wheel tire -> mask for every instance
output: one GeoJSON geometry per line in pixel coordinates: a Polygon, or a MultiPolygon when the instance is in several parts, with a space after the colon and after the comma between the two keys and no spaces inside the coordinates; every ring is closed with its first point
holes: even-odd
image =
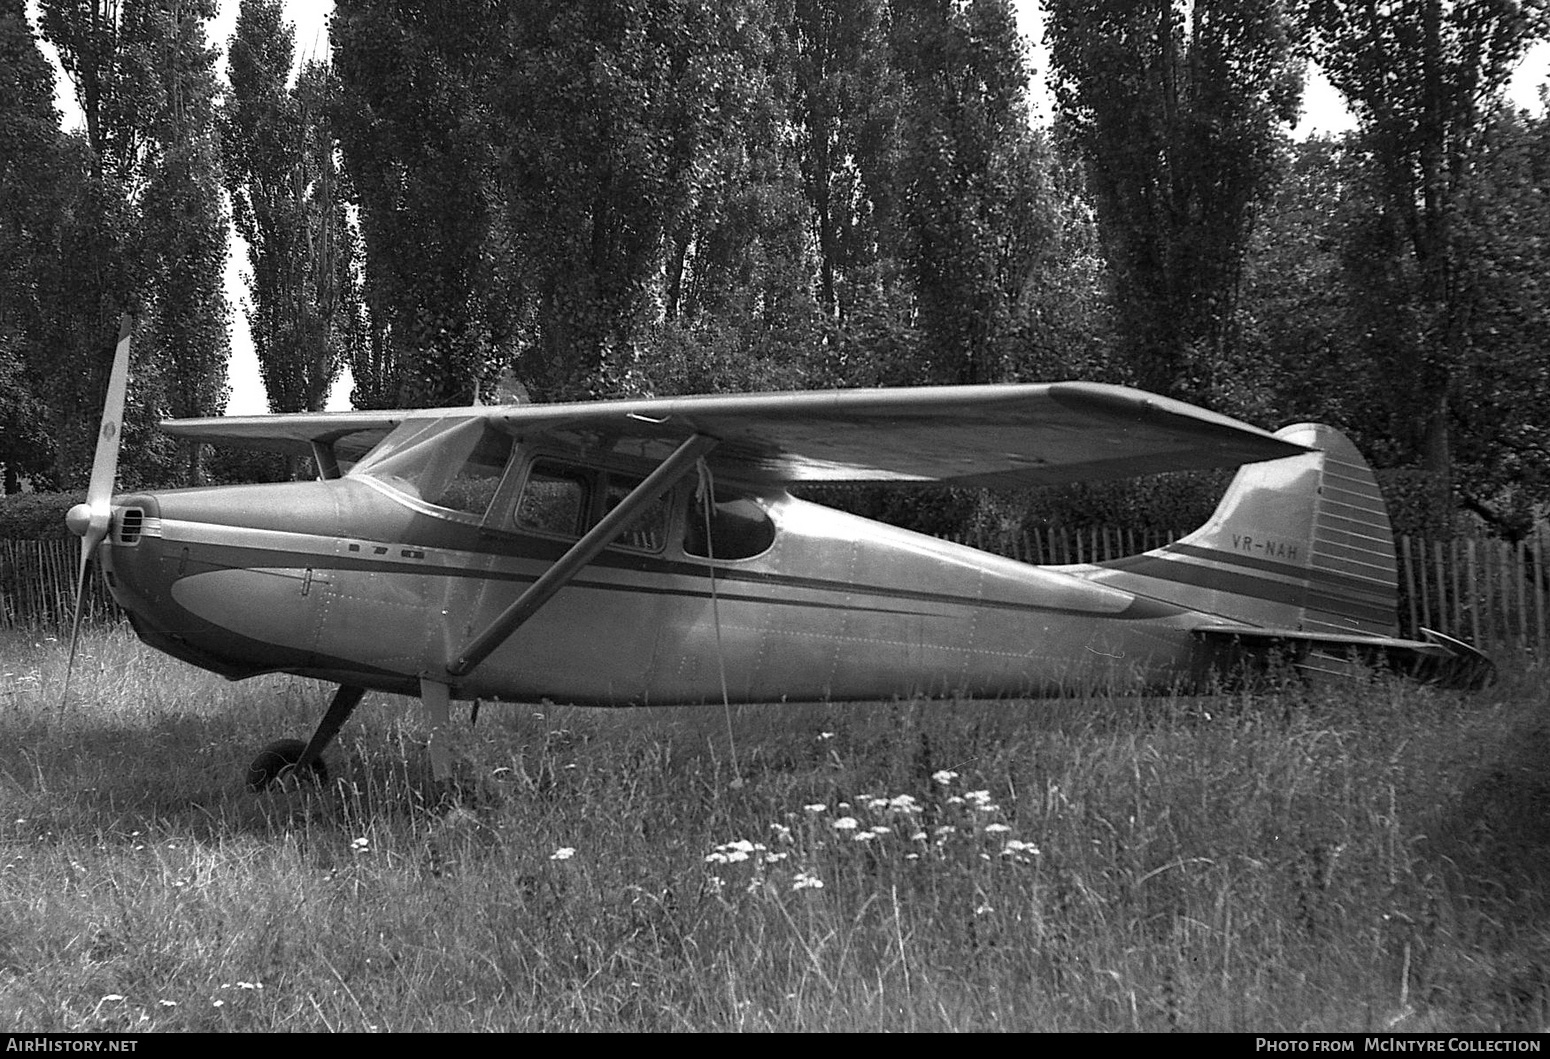
{"type": "MultiPolygon", "coordinates": [[[[258,792],[263,790],[300,760],[306,745],[304,741],[296,739],[286,739],[275,741],[263,747],[250,764],[247,771],[246,784],[251,791],[258,792]]],[[[310,776],[321,785],[327,781],[327,768],[320,758],[311,763],[310,776]]]]}

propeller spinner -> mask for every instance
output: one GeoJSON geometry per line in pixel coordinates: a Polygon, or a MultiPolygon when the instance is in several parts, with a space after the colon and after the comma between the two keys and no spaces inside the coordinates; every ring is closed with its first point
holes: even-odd
{"type": "Polygon", "coordinates": [[[96,447],[86,501],[71,508],[66,517],[67,528],[82,539],[76,588],[74,616],[64,692],[67,699],[84,608],[90,559],[108,533],[111,520],[111,499],[115,481],[126,394],[132,318],[128,313],[121,316],[119,334],[96,447]]]}

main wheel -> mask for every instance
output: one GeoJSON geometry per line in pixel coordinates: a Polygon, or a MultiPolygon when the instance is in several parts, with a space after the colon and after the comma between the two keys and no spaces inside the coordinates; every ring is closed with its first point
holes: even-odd
{"type": "MultiPolygon", "coordinates": [[[[298,763],[307,743],[295,738],[275,741],[263,747],[250,764],[247,771],[246,781],[249,789],[255,792],[262,791],[277,778],[298,763]]],[[[320,757],[311,763],[310,774],[320,785],[327,781],[327,768],[320,757]]]]}

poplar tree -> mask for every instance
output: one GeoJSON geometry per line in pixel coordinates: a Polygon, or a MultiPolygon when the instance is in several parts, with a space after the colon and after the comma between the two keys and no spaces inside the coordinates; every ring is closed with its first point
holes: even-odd
{"type": "Polygon", "coordinates": [[[46,0],[42,5],[42,33],[55,45],[85,121],[60,253],[72,265],[61,281],[53,340],[61,365],[49,382],[60,484],[79,482],[87,471],[119,314],[130,310],[141,320],[121,468],[124,481],[200,480],[202,461],[197,447],[186,447],[175,465],[152,424],[160,416],[214,415],[224,405],[229,312],[222,289],[228,224],[220,196],[220,163],[216,141],[214,51],[206,44],[206,25],[216,12],[213,0],[46,0]]]}
{"type": "Polygon", "coordinates": [[[236,230],[247,243],[249,327],[271,411],[320,411],[341,371],[349,338],[359,326],[353,266],[356,257],[353,233],[345,210],[346,191],[338,163],[333,117],[338,85],[328,64],[314,61],[303,65],[292,88],[289,83],[293,64],[294,28],[283,20],[280,0],[243,0],[229,52],[231,94],[222,125],[226,178],[236,230]]]}
{"type": "Polygon", "coordinates": [[[1279,168],[1278,141],[1296,117],[1303,72],[1285,5],[1273,0],[1048,0],[1046,34],[1060,125],[1087,163],[1087,180],[1096,210],[1132,381],[1150,390],[1231,406],[1241,273],[1256,211],[1272,190],[1279,168]]]}
{"type": "Polygon", "coordinates": [[[1310,0],[1304,13],[1316,58],[1355,114],[1376,210],[1370,221],[1370,246],[1389,248],[1365,266],[1388,280],[1380,311],[1388,319],[1374,351],[1376,370],[1391,384],[1385,388],[1389,429],[1406,456],[1439,477],[1445,494],[1452,492],[1453,438],[1459,398],[1473,370],[1471,319],[1480,305],[1482,248],[1466,218],[1466,205],[1477,192],[1487,135],[1500,110],[1505,87],[1530,44],[1550,33],[1550,5],[1543,0],[1404,0],[1382,5],[1344,0],[1310,0]]]}
{"type": "Polygon", "coordinates": [[[23,0],[0,0],[0,462],[4,468],[4,493],[18,492],[22,476],[49,470],[49,449],[44,408],[34,376],[46,358],[46,329],[49,274],[55,271],[61,200],[59,190],[61,163],[59,115],[53,101],[54,74],[35,43],[25,16],[23,0]]]}

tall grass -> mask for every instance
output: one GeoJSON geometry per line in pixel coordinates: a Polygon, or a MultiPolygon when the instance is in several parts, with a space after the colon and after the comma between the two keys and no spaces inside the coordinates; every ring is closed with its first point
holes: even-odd
{"type": "Polygon", "coordinates": [[[1550,733],[1538,671],[1472,697],[1383,682],[1246,697],[738,708],[734,761],[720,709],[589,711],[543,706],[486,706],[472,731],[461,717],[459,797],[447,800],[430,778],[418,703],[371,695],[330,755],[333,784],[250,795],[241,784],[246,763],[263,742],[311,731],[330,689],[284,676],[231,685],[156,654],[116,629],[87,640],[68,707],[58,703],[64,656],[59,644],[16,635],[0,647],[0,1028],[36,1030],[921,1029],[1545,1029],[1550,1013],[1550,733]]]}

